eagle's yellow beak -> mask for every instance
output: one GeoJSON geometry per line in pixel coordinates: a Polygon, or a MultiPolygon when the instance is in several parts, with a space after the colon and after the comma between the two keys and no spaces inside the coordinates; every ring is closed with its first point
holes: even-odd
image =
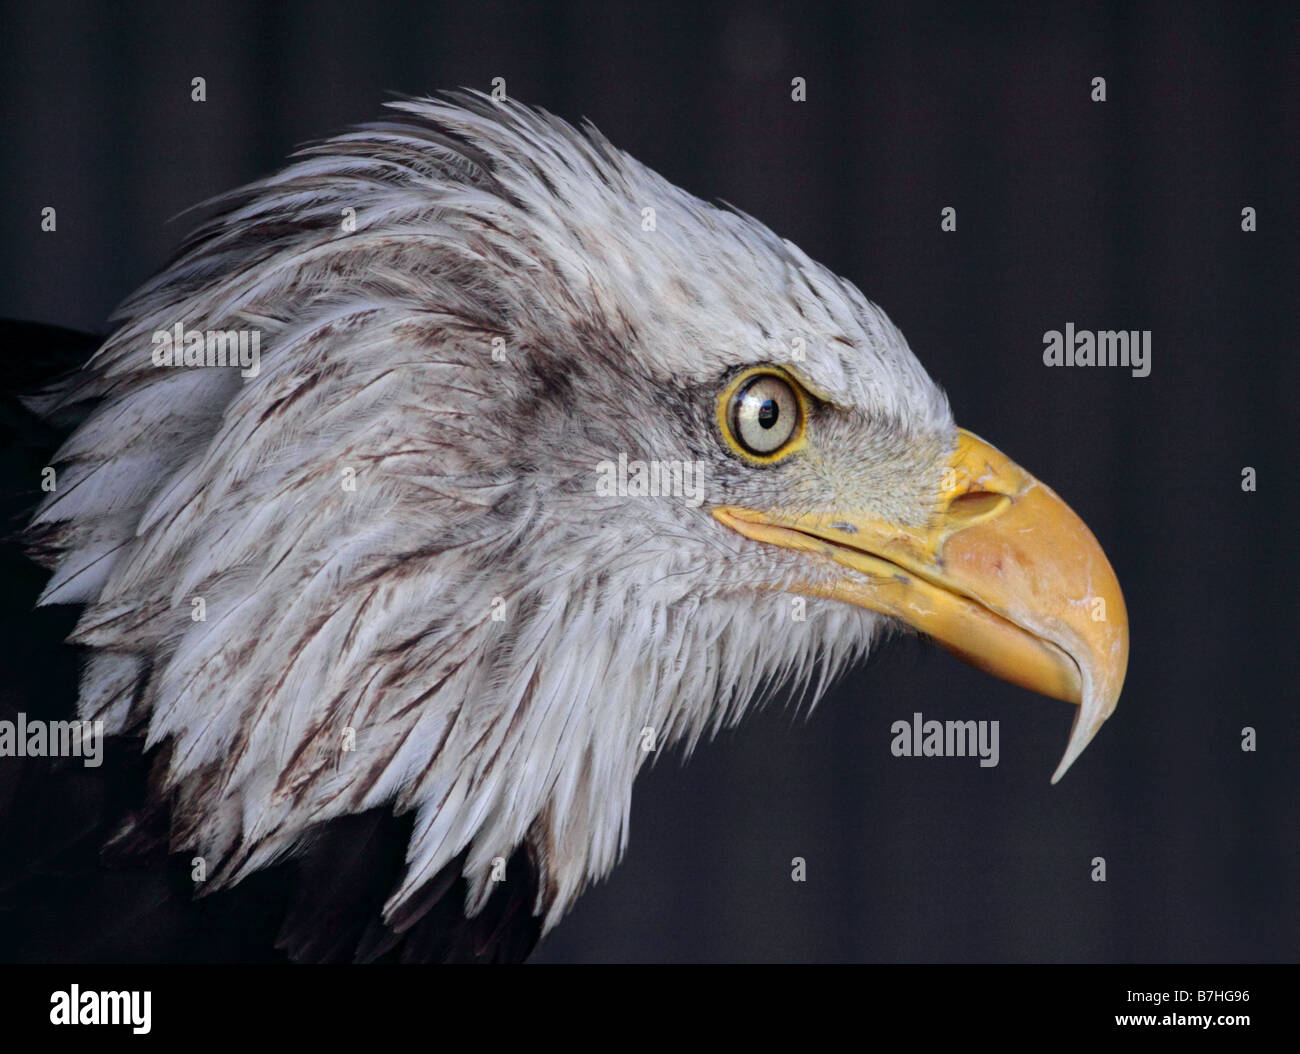
{"type": "Polygon", "coordinates": [[[847,508],[823,514],[785,515],[777,511],[722,507],[713,511],[719,520],[750,538],[822,556],[856,573],[813,577],[792,587],[795,591],[846,601],[893,616],[933,638],[941,646],[983,670],[1034,691],[1081,705],[1069,744],[1052,782],[1062,777],[1115,707],[1125,678],[1129,646],[1127,614],[1119,584],[1099,544],[1082,521],[1054,492],[975,435],[961,430],[935,501],[938,512],[926,527],[912,528],[886,522],[847,508]]]}

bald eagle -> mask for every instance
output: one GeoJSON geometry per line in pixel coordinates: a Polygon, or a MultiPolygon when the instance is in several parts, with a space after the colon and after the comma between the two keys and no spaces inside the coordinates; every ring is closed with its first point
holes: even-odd
{"type": "Polygon", "coordinates": [[[29,764],[25,792],[49,803],[5,889],[13,956],[49,958],[523,959],[585,889],[613,869],[626,844],[635,776],[656,751],[700,740],[737,720],[775,685],[804,685],[813,698],[890,627],[910,627],[987,672],[1077,705],[1059,779],[1116,705],[1128,660],[1123,596],[1105,556],[1084,524],[1048,487],[979,437],[957,428],[946,400],[889,320],[853,286],[737,210],[686,194],[585,128],[539,111],[470,93],[393,103],[390,118],[329,140],[220,202],[214,215],[120,308],[90,361],[28,402],[44,418],[75,423],[51,462],[54,480],[26,531],[29,550],[51,572],[40,605],[76,605],[70,641],[84,656],[75,715],[109,737],[103,769],[29,764]],[[54,933],[77,897],[88,908],[75,941],[54,933]]]}

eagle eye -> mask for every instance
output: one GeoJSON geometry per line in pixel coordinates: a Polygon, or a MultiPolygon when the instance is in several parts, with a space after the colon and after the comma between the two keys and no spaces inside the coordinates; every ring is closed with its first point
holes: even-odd
{"type": "Polygon", "coordinates": [[[746,371],[732,380],[723,392],[719,407],[719,417],[724,437],[730,446],[750,460],[765,463],[775,461],[796,449],[802,437],[806,413],[803,393],[797,384],[783,372],[771,367],[761,367],[746,371]]]}

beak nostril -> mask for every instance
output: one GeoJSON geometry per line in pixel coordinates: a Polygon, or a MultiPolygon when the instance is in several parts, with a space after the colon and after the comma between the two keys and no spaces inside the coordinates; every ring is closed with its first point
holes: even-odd
{"type": "Polygon", "coordinates": [[[967,525],[995,514],[1011,503],[1007,496],[989,491],[974,490],[956,496],[948,505],[945,516],[948,521],[967,525]]]}

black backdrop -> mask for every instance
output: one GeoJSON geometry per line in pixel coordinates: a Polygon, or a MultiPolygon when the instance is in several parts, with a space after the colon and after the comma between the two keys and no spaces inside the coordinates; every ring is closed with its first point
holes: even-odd
{"type": "Polygon", "coordinates": [[[376,115],[386,97],[506,80],[510,94],[574,120],[589,116],[614,142],[695,194],[731,201],[855,282],[889,312],[951,399],[958,418],[1054,486],[1092,527],[1114,564],[1131,610],[1132,658],[1120,709],[1059,787],[1047,782],[1068,734],[1071,710],[994,681],[910,640],[850,674],[807,720],[778,702],[680,764],[666,756],[640,780],[629,853],[610,881],[588,893],[541,950],[542,960],[1296,960],[1300,946],[1296,677],[1296,158],[1300,87],[1294,5],[1055,6],[1015,12],[995,6],[733,4],[530,6],[463,0],[456,3],[29,4],[4,8],[0,314],[100,330],[110,309],[165,259],[193,221],[182,209],[276,167],[293,147],[376,115]],[[899,760],[889,755],[890,723],[920,710],[928,717],[999,718],[1003,760],[991,770],[962,759],[899,760]],[[1043,333],[1071,322],[1089,329],[1151,329],[1152,373],[1141,380],[1120,369],[1048,370],[1041,362],[1043,333]],[[58,233],[39,231],[40,209],[58,208],[58,233]],[[940,208],[958,209],[958,232],[939,231],[940,208]],[[208,102],[190,102],[191,77],[207,77],[208,102]],[[1242,492],[1241,467],[1257,468],[1258,492],[1242,492]],[[1108,881],[1090,881],[1092,857],[1107,858],[1108,881]],[[1090,101],[1092,77],[1106,77],[1108,101],[1090,101]],[[1239,749],[1245,725],[1258,729],[1258,751],[1239,749]],[[1257,209],[1258,231],[1241,231],[1242,207],[1257,209]],[[807,102],[790,100],[794,76],[807,78],[807,102]],[[807,860],[807,882],[790,881],[794,856],[807,860]]]}

